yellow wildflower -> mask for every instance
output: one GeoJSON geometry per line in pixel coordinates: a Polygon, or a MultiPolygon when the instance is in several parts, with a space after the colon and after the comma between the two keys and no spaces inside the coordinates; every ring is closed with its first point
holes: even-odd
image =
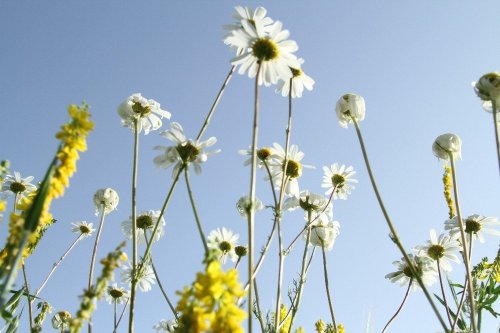
{"type": "Polygon", "coordinates": [[[315,324],[315,331],[318,333],[323,333],[325,331],[326,327],[326,326],[325,322],[320,319],[315,324]]]}
{"type": "Polygon", "coordinates": [[[452,198],[452,193],[453,185],[451,173],[451,169],[448,165],[444,165],[444,172],[442,180],[443,182],[444,188],[444,192],[445,200],[446,200],[449,211],[449,218],[451,219],[456,215],[455,212],[455,207],[454,202],[452,198]]]}
{"type": "Polygon", "coordinates": [[[345,333],[344,326],[341,324],[340,323],[337,327],[337,333],[345,333]]]}

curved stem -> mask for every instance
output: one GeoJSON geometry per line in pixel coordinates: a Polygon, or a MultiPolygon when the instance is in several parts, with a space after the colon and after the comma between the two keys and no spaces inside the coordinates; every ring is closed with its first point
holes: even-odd
{"type": "Polygon", "coordinates": [[[453,183],[456,209],[458,222],[460,229],[460,233],[463,251],[463,256],[468,282],[469,280],[467,291],[468,289],[469,297],[468,297],[471,310],[471,319],[472,329],[474,333],[477,333],[476,323],[474,295],[471,270],[469,251],[465,234],[465,230],[464,225],[462,218],[459,200],[457,184],[456,173],[454,158],[453,154],[449,153],[451,165],[453,183]]]}
{"type": "Polygon", "coordinates": [[[494,125],[495,137],[497,152],[499,167],[499,172],[500,170],[500,142],[498,125],[498,121],[497,106],[495,101],[493,99],[492,101],[492,105],[493,117],[494,125]]]}
{"type": "Polygon", "coordinates": [[[202,241],[205,252],[205,254],[208,254],[208,247],[205,234],[202,227],[198,212],[195,203],[190,184],[189,175],[189,169],[185,167],[185,179],[190,201],[194,215],[201,240],[202,241]]]}
{"type": "Polygon", "coordinates": [[[450,326],[451,326],[453,322],[451,317],[450,310],[447,300],[446,295],[444,288],[441,271],[439,257],[436,261],[437,263],[437,267],[440,285],[441,290],[443,298],[444,305],[446,310],[446,312],[450,326]]]}
{"type": "MultiPolygon", "coordinates": [[[[103,227],[106,214],[105,207],[106,206],[102,205],[101,216],[99,226],[97,231],[92,254],[91,259],[89,275],[88,286],[88,290],[91,290],[93,283],[93,277],[95,261],[99,241],[102,230],[103,227]]],[[[88,325],[88,332],[91,333],[92,331],[92,323],[91,318],[89,318],[88,325]]]]}
{"type": "MultiPolygon", "coordinates": [[[[331,297],[331,295],[329,287],[328,272],[327,268],[326,255],[324,247],[325,246],[321,246],[322,250],[323,263],[324,275],[324,279],[327,296],[328,300],[329,308],[333,326],[334,326],[335,330],[335,332],[337,331],[337,327],[335,319],[333,305],[331,297]]],[[[323,245],[323,242],[321,238],[319,238],[322,244],[323,245]]]]}
{"type": "Polygon", "coordinates": [[[382,333],[384,333],[389,326],[392,322],[397,316],[399,314],[403,307],[406,302],[407,298],[408,298],[411,287],[413,281],[412,281],[413,279],[411,278],[406,292],[402,302],[401,304],[394,315],[392,316],[385,326],[382,331],[382,333]]]}
{"type": "Polygon", "coordinates": [[[369,177],[380,207],[386,221],[394,240],[394,242],[402,254],[405,260],[412,273],[416,278],[419,285],[423,291],[428,301],[434,312],[445,332],[449,332],[445,322],[441,316],[431,296],[423,282],[420,275],[416,273],[416,269],[412,263],[402,243],[390,218],[383,202],[374,178],[368,158],[361,131],[356,119],[351,114],[351,118],[355,126],[358,138],[369,177]]]}
{"type": "Polygon", "coordinates": [[[132,185],[132,257],[131,284],[131,288],[129,312],[129,333],[134,333],[134,319],[135,303],[137,279],[137,263],[138,259],[137,248],[137,228],[136,205],[137,174],[138,165],[139,131],[138,120],[137,117],[134,121],[134,143],[133,162],[132,185]]]}

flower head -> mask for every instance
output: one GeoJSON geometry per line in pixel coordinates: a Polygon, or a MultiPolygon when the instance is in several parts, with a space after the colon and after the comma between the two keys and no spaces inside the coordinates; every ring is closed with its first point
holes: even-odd
{"type": "Polygon", "coordinates": [[[207,244],[209,249],[213,250],[220,254],[219,260],[223,264],[225,263],[228,256],[232,262],[237,261],[238,257],[235,252],[235,248],[237,244],[237,240],[239,239],[239,235],[234,233],[230,230],[224,228],[218,228],[210,232],[207,244]]]}
{"type": "Polygon", "coordinates": [[[36,186],[31,183],[34,178],[33,176],[29,176],[22,179],[20,172],[15,171],[13,175],[7,174],[4,179],[2,186],[1,191],[7,194],[12,194],[17,195],[23,197],[36,190],[36,186]]]}
{"type": "MultiPolygon", "coordinates": [[[[152,285],[154,285],[156,280],[155,276],[154,271],[150,263],[143,263],[141,270],[137,269],[137,285],[140,290],[144,292],[148,292],[152,289],[152,285]]],[[[132,280],[132,266],[129,262],[128,266],[121,272],[122,283],[130,285],[132,280]]]]}
{"type": "MultiPolygon", "coordinates": [[[[322,247],[329,251],[332,249],[335,241],[340,232],[340,225],[338,221],[332,221],[328,219],[319,218],[312,224],[310,232],[310,238],[309,242],[314,246],[322,247]]],[[[307,231],[305,231],[303,235],[304,239],[308,238],[307,237],[307,231]]]]}
{"type": "Polygon", "coordinates": [[[106,301],[110,304],[115,304],[113,303],[121,304],[125,302],[128,298],[129,294],[128,290],[124,289],[125,288],[118,287],[116,283],[114,283],[106,289],[106,301]]]}
{"type": "MultiPolygon", "coordinates": [[[[248,210],[249,211],[252,207],[250,197],[245,195],[241,197],[238,201],[236,205],[236,207],[238,211],[242,217],[247,217],[248,210]]],[[[257,198],[255,198],[253,209],[255,211],[259,211],[265,208],[263,204],[262,201],[257,198]]]]}
{"type": "Polygon", "coordinates": [[[340,126],[347,129],[349,123],[353,122],[352,117],[358,122],[363,121],[365,117],[365,102],[363,97],[352,93],[349,93],[344,95],[337,101],[336,106],[336,113],[340,126]]]}
{"type": "Polygon", "coordinates": [[[432,146],[433,154],[440,159],[447,160],[447,162],[450,158],[450,153],[454,159],[461,159],[461,146],[462,142],[459,136],[454,134],[447,133],[437,137],[432,146]]]}
{"type": "Polygon", "coordinates": [[[288,30],[282,30],[282,23],[277,21],[268,26],[264,21],[259,19],[251,21],[245,19],[240,21],[242,26],[234,30],[225,38],[224,42],[231,47],[239,50],[239,55],[232,60],[232,65],[240,65],[238,73],[243,74],[247,72],[249,77],[252,78],[256,76],[259,66],[261,71],[258,84],[263,84],[267,86],[277,83],[279,79],[283,80],[287,80],[293,77],[292,68],[301,68],[296,56],[292,53],[298,50],[296,42],[288,39],[290,34],[288,30]]]}
{"type": "MultiPolygon", "coordinates": [[[[137,225],[136,236],[139,243],[144,244],[146,243],[146,238],[148,235],[148,231],[152,232],[154,227],[157,222],[161,212],[153,210],[144,211],[139,214],[136,219],[136,227],[137,225]]],[[[133,239],[133,228],[132,217],[129,217],[129,219],[122,222],[121,226],[123,234],[129,239],[133,239]]],[[[165,221],[162,215],[156,234],[153,241],[157,241],[164,236],[165,230],[164,232],[165,221]]]]}
{"type": "Polygon", "coordinates": [[[311,214],[311,219],[315,220],[319,218],[326,219],[332,214],[332,205],[327,198],[320,194],[312,193],[307,190],[301,191],[298,197],[293,196],[286,199],[283,205],[283,209],[292,211],[300,207],[304,212],[306,221],[310,220],[309,219],[309,214],[311,214]]]}
{"type": "Polygon", "coordinates": [[[301,65],[296,68],[290,68],[292,72],[292,77],[287,80],[280,80],[277,87],[276,92],[281,93],[284,97],[289,95],[291,85],[291,94],[292,98],[300,98],[305,88],[310,91],[312,90],[315,83],[313,79],[303,72],[301,67],[304,61],[301,57],[297,62],[301,65]]]}
{"type": "Polygon", "coordinates": [[[438,239],[435,229],[430,229],[430,239],[425,246],[417,247],[420,257],[427,258],[431,261],[436,262],[439,260],[439,265],[444,271],[451,272],[452,267],[449,261],[453,261],[459,264],[459,260],[456,253],[462,249],[459,243],[456,238],[452,237],[448,234],[441,234],[438,239]]]}
{"type": "MultiPolygon", "coordinates": [[[[463,221],[465,229],[465,233],[470,235],[477,239],[482,243],[484,243],[484,233],[486,233],[497,236],[500,236],[500,231],[490,228],[496,225],[500,225],[500,223],[496,217],[486,217],[478,214],[474,214],[469,216],[463,221]]],[[[458,217],[451,218],[453,219],[445,221],[445,230],[449,230],[451,237],[459,237],[460,229],[458,217]]]]}
{"type": "Polygon", "coordinates": [[[103,209],[106,214],[116,209],[118,205],[119,201],[119,197],[117,192],[111,188],[106,188],[102,189],[98,189],[94,195],[94,203],[96,210],[96,215],[98,215],[99,211],[103,209]]]}
{"type": "Polygon", "coordinates": [[[53,329],[57,329],[65,332],[65,328],[69,328],[70,321],[72,317],[71,313],[67,311],[58,311],[53,317],[51,321],[53,329]]]}
{"type": "Polygon", "coordinates": [[[495,71],[484,75],[474,84],[474,89],[478,97],[484,101],[494,101],[500,107],[500,73],[495,71]]]}
{"type": "Polygon", "coordinates": [[[213,145],[218,141],[215,137],[211,137],[207,140],[203,141],[187,139],[185,135],[182,127],[179,123],[173,122],[170,129],[161,133],[162,136],[177,144],[174,146],[156,146],[154,149],[162,151],[162,154],[154,158],[154,163],[160,167],[167,169],[172,165],[175,164],[172,175],[174,178],[181,168],[193,164],[196,175],[201,173],[201,164],[207,161],[208,156],[218,153],[221,150],[209,151],[204,151],[204,149],[213,145]]]}
{"type": "MultiPolygon", "coordinates": [[[[269,162],[273,153],[274,153],[273,148],[267,147],[262,147],[264,148],[257,149],[256,152],[257,159],[256,164],[258,168],[263,168],[264,164],[269,162]]],[[[249,166],[252,162],[252,151],[251,146],[249,149],[245,150],[246,149],[240,150],[237,152],[242,155],[246,155],[251,156],[244,161],[244,166],[249,166]]]]}
{"type": "Polygon", "coordinates": [[[144,128],[145,134],[148,134],[150,130],[156,130],[162,126],[162,118],[170,119],[171,115],[168,111],[162,110],[159,103],[154,100],[145,98],[139,93],[135,93],[129,97],[118,106],[118,113],[121,118],[122,126],[130,128],[133,132],[135,129],[134,121],[138,121],[138,131],[140,134],[144,128]]]}
{"type": "Polygon", "coordinates": [[[352,178],[356,173],[352,166],[347,167],[344,165],[339,166],[337,162],[328,167],[324,166],[323,169],[324,173],[323,178],[322,187],[328,189],[325,193],[327,196],[333,192],[333,198],[346,200],[349,194],[350,196],[352,189],[356,188],[352,185],[358,183],[358,180],[352,178]]]}
{"type": "Polygon", "coordinates": [[[174,333],[178,327],[178,324],[176,320],[169,320],[162,319],[159,323],[154,325],[153,328],[154,329],[159,333],[174,333]]]}
{"type": "Polygon", "coordinates": [[[71,230],[75,233],[80,234],[81,237],[84,238],[91,236],[92,234],[95,230],[92,223],[88,223],[85,221],[80,221],[82,222],[78,222],[72,223],[73,227],[71,230]]]}
{"type": "Polygon", "coordinates": [[[394,261],[393,264],[397,266],[397,271],[388,274],[384,277],[394,283],[398,283],[402,286],[405,285],[411,281],[411,286],[412,290],[416,290],[419,286],[415,273],[420,277],[425,286],[429,286],[437,281],[437,272],[435,266],[432,262],[424,258],[409,253],[408,256],[412,265],[416,271],[414,274],[404,257],[399,261],[394,261]]]}

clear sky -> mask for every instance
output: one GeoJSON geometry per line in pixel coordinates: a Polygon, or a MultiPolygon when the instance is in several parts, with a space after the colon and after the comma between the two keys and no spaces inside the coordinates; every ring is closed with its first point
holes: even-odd
{"type": "MultiPolygon", "coordinates": [[[[116,107],[135,91],[158,101],[192,138],[196,135],[229,68],[233,53],[223,43],[223,25],[231,22],[234,5],[265,6],[271,19],[280,20],[299,46],[298,56],[305,58],[304,69],[316,82],[313,90],[294,102],[292,142],[305,152],[304,164],[316,165],[316,170],[304,170],[299,187],[321,193],[322,167],[337,162],[355,167],[359,184],[347,201],[335,201],[335,219],[341,223],[341,233],[328,257],[332,292],[337,319],[345,325],[348,332],[362,332],[370,316],[372,332],[380,332],[403,298],[404,290],[383,277],[395,269],[391,263],[401,257],[397,249],[388,239],[388,230],[373,193],[353,128],[339,128],[334,111],[335,103],[342,94],[353,91],[365,97],[367,107],[366,118],[361,125],[376,178],[387,207],[407,248],[426,242],[431,227],[441,231],[448,212],[442,193],[442,164],[432,155],[431,144],[438,135],[452,131],[463,139],[462,159],[457,165],[463,215],[500,216],[500,187],[491,115],[483,112],[470,84],[485,73],[499,69],[500,11],[498,1],[288,1],[267,2],[243,1],[102,1],[0,2],[0,98],[2,102],[0,128],[0,158],[11,160],[11,169],[40,181],[58,145],[53,133],[67,120],[66,105],[86,101],[91,107],[95,127],[66,195],[52,206],[57,222],[47,233],[36,252],[27,262],[28,280],[36,287],[73,239],[70,222],[85,220],[97,224],[91,197],[98,188],[113,187],[120,195],[119,209],[107,217],[98,256],[102,257],[123,239],[119,224],[129,217],[133,138],[131,131],[121,127],[116,107]]],[[[238,197],[248,193],[250,171],[237,151],[250,145],[254,82],[245,76],[234,75],[205,136],[216,136],[221,153],[208,159],[201,176],[192,176],[192,183],[206,233],[222,225],[240,234],[240,243],[246,244],[246,224],[234,208],[238,197]]],[[[184,183],[180,183],[167,213],[166,236],[152,248],[159,272],[170,296],[192,281],[202,267],[202,249],[184,183]]],[[[93,239],[84,239],[70,255],[41,294],[58,310],[76,311],[80,292],[85,288],[93,239]]],[[[159,209],[171,182],[171,172],[154,167],[154,146],[171,144],[154,132],[140,138],[138,210],[159,209]]],[[[297,323],[312,333],[316,319],[329,320],[320,256],[314,257],[297,323]]],[[[288,100],[274,93],[273,88],[262,88],[260,145],[284,144],[288,100]]],[[[440,328],[421,292],[414,292],[390,331],[395,332],[438,332],[440,328]]],[[[149,332],[160,319],[172,317],[157,287],[149,293],[138,295],[137,332],[149,332]]],[[[262,307],[274,310],[277,256],[276,239],[259,278],[262,307]]],[[[285,289],[299,273],[302,244],[285,260],[285,289]]],[[[256,217],[256,246],[259,250],[270,230],[272,213],[268,210],[256,217]]],[[[101,301],[94,319],[98,332],[111,331],[112,307],[101,301]]],[[[495,256],[500,239],[487,235],[485,244],[475,246],[472,261],[495,256]]],[[[285,245],[289,243],[303,224],[301,215],[287,213],[283,221],[285,245]]],[[[272,199],[261,172],[256,193],[268,205],[272,199]]],[[[486,313],[483,332],[493,332],[499,324],[486,313]]],[[[458,267],[451,275],[455,282],[463,283],[463,271],[458,267]]],[[[0,227],[2,243],[7,233],[5,220],[0,227]]]]}

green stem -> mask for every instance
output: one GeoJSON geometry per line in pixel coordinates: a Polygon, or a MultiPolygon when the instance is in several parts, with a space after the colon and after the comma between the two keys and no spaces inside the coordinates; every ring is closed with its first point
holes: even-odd
{"type": "Polygon", "coordinates": [[[118,320],[113,331],[113,333],[116,333],[116,331],[124,315],[126,309],[129,302],[130,298],[128,298],[125,303],[119,318],[118,319],[118,320]]]}
{"type": "Polygon", "coordinates": [[[412,273],[416,278],[419,285],[422,289],[428,301],[445,332],[449,333],[445,322],[442,317],[425,285],[424,284],[420,275],[416,273],[416,269],[412,263],[404,247],[390,218],[383,202],[374,178],[368,158],[366,150],[360,129],[356,119],[351,114],[351,118],[355,126],[362,152],[371,183],[383,214],[394,240],[394,242],[402,254],[406,262],[412,273]]]}
{"type": "Polygon", "coordinates": [[[138,120],[136,117],[134,120],[134,139],[133,162],[132,187],[132,249],[132,259],[131,282],[131,288],[129,312],[129,333],[134,333],[135,298],[136,296],[137,274],[137,263],[138,259],[137,248],[137,234],[136,199],[137,181],[138,159],[139,137],[138,124],[138,120]]]}
{"type": "Polygon", "coordinates": [[[260,304],[260,300],[258,290],[257,284],[257,280],[255,279],[253,280],[254,284],[255,296],[255,301],[257,313],[257,317],[259,321],[259,323],[261,327],[261,332],[265,332],[265,325],[262,318],[262,312],[260,304]]]}
{"type": "Polygon", "coordinates": [[[463,257],[467,276],[467,280],[469,281],[467,289],[469,294],[469,300],[471,315],[471,322],[473,333],[477,333],[476,323],[474,295],[471,270],[469,251],[465,234],[465,230],[464,225],[462,218],[459,200],[457,184],[455,163],[453,154],[449,152],[449,156],[451,164],[452,175],[456,209],[458,222],[460,230],[460,233],[463,251],[463,257]]]}
{"type": "Polygon", "coordinates": [[[442,277],[441,271],[439,258],[435,261],[437,261],[437,267],[440,285],[441,290],[443,298],[444,305],[446,310],[446,312],[450,326],[451,326],[453,322],[451,317],[450,310],[447,300],[443,282],[442,277]]]}
{"type": "Polygon", "coordinates": [[[500,141],[499,134],[498,123],[497,106],[495,101],[493,99],[492,101],[492,105],[493,117],[494,125],[495,137],[497,152],[499,167],[499,171],[500,169],[500,141]]]}
{"type": "Polygon", "coordinates": [[[335,319],[333,305],[330,292],[329,285],[328,272],[327,268],[326,255],[324,246],[323,241],[322,239],[318,237],[320,240],[322,244],[321,248],[322,248],[323,265],[324,273],[324,277],[325,287],[327,295],[330,313],[332,321],[332,323],[335,329],[335,332],[337,332],[337,325],[335,319]]]}
{"type": "Polygon", "coordinates": [[[188,192],[190,201],[194,215],[201,240],[202,241],[206,256],[208,253],[208,247],[205,234],[202,227],[198,212],[195,203],[190,184],[189,175],[189,169],[185,167],[185,178],[188,192]]]}
{"type": "Polygon", "coordinates": [[[392,322],[398,315],[402,309],[409,295],[409,294],[413,280],[413,278],[410,278],[409,284],[403,300],[401,304],[398,308],[396,312],[390,319],[385,326],[382,332],[383,333],[384,333],[389,326],[392,322]]]}
{"type": "Polygon", "coordinates": [[[23,262],[22,267],[23,278],[26,292],[26,294],[28,305],[29,321],[30,331],[34,330],[33,329],[33,319],[32,304],[32,300],[30,295],[29,286],[26,273],[25,266],[23,262]]]}

